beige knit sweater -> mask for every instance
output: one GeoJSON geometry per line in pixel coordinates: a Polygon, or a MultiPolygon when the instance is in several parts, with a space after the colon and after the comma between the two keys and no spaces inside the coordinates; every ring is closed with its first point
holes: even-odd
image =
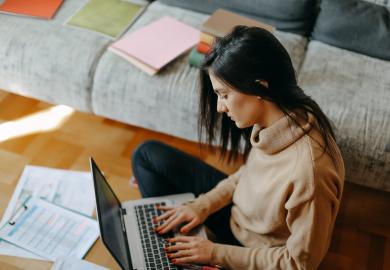
{"type": "Polygon", "coordinates": [[[337,152],[334,163],[328,154],[321,155],[322,151],[317,142],[324,142],[316,127],[310,128],[316,124],[313,116],[309,115],[308,122],[304,123],[304,129],[309,131],[309,136],[285,116],[269,127],[264,129],[254,126],[251,136],[252,148],[246,163],[237,172],[221,182],[212,190],[200,196],[190,205],[197,211],[210,214],[233,202],[230,224],[232,232],[244,247],[216,244],[212,254],[212,263],[220,265],[228,269],[244,270],[257,269],[316,269],[325,255],[330,243],[333,227],[338,210],[343,189],[344,173],[344,167],[341,155],[335,143],[333,142],[337,152]]]}

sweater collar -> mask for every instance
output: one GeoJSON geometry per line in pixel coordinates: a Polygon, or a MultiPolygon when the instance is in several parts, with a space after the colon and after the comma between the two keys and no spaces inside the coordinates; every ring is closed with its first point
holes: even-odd
{"type": "Polygon", "coordinates": [[[309,132],[314,122],[314,117],[309,112],[308,117],[308,121],[301,122],[303,129],[297,125],[286,115],[267,128],[262,128],[257,124],[253,127],[250,140],[253,147],[259,148],[259,149],[268,154],[274,154],[284,149],[299,139],[305,134],[304,130],[309,132]]]}

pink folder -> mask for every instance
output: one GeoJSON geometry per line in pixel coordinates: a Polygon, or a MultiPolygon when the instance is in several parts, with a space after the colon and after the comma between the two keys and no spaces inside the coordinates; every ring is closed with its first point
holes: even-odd
{"type": "Polygon", "coordinates": [[[186,51],[187,51],[197,44],[199,40],[200,31],[173,18],[166,16],[129,34],[120,40],[111,45],[112,48],[119,51],[124,54],[137,60],[157,71],[161,69],[165,65],[186,51]]]}

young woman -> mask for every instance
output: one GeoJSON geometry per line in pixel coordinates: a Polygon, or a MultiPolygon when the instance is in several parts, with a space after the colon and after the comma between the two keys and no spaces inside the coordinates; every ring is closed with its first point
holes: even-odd
{"type": "Polygon", "coordinates": [[[216,264],[228,269],[314,269],[318,267],[328,248],[343,189],[344,165],[329,121],[320,108],[298,85],[290,57],[278,40],[270,33],[259,28],[238,26],[228,35],[219,40],[206,58],[200,72],[200,134],[206,133],[208,144],[219,140],[223,155],[234,159],[244,152],[245,164],[233,175],[228,176],[197,159],[161,143],[153,141],[144,143],[133,154],[133,171],[138,181],[142,196],[146,197],[188,192],[194,193],[197,197],[194,201],[175,208],[163,207],[164,214],[156,218],[156,232],[164,234],[178,227],[185,234],[203,222],[215,235],[217,242],[190,236],[171,238],[174,245],[165,249],[174,264],[216,264]]]}

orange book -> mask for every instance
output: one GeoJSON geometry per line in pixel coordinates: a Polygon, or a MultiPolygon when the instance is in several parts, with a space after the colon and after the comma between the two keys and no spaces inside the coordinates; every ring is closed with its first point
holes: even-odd
{"type": "Polygon", "coordinates": [[[201,53],[206,54],[211,50],[211,46],[208,44],[203,42],[199,42],[196,49],[197,49],[197,51],[201,53]]]}
{"type": "Polygon", "coordinates": [[[210,47],[214,43],[215,37],[209,34],[204,33],[206,32],[201,32],[200,35],[200,41],[205,43],[209,45],[210,47]]]}
{"type": "Polygon", "coordinates": [[[48,20],[53,18],[56,12],[59,8],[63,2],[63,0],[5,0],[3,4],[0,5],[0,12],[10,14],[17,15],[28,16],[46,19],[48,20]]]}

